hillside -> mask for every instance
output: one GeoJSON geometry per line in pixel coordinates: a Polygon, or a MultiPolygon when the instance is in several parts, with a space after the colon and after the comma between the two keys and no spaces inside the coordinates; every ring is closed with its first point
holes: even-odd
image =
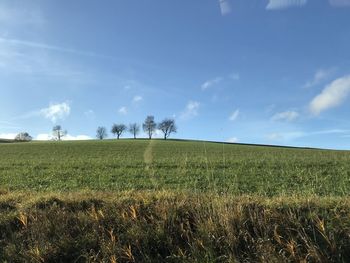
{"type": "Polygon", "coordinates": [[[148,140],[107,140],[101,141],[58,142],[34,142],[22,144],[0,144],[0,262],[350,262],[350,152],[212,143],[208,142],[148,140]]]}
{"type": "Polygon", "coordinates": [[[228,144],[222,144],[205,142],[148,140],[110,140],[106,141],[56,142],[36,142],[24,144],[0,144],[0,163],[1,171],[0,184],[4,189],[51,191],[78,190],[82,189],[119,191],[126,190],[169,190],[199,192],[208,191],[220,193],[239,194],[251,194],[263,196],[271,196],[295,194],[329,196],[340,196],[347,195],[350,191],[350,152],[344,151],[338,151],[282,148],[228,144]]]}

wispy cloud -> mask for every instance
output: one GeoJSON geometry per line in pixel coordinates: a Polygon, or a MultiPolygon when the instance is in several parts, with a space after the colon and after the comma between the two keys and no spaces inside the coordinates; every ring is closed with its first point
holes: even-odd
{"type": "Polygon", "coordinates": [[[136,96],[134,96],[132,101],[133,103],[137,103],[143,100],[143,97],[138,95],[136,96]]]}
{"type": "Polygon", "coordinates": [[[7,38],[0,37],[0,42],[18,46],[24,46],[30,48],[42,49],[52,51],[62,52],[67,53],[84,56],[95,57],[109,59],[111,59],[111,57],[103,55],[88,51],[84,51],[68,48],[48,44],[39,42],[28,41],[19,39],[7,38]]]}
{"type": "Polygon", "coordinates": [[[350,135],[350,130],[340,129],[330,129],[326,130],[312,131],[306,132],[302,131],[282,132],[271,133],[266,135],[266,139],[273,141],[288,141],[299,138],[312,136],[319,135],[323,135],[338,134],[343,136],[341,137],[344,137],[348,135],[350,135]]]}
{"type": "Polygon", "coordinates": [[[309,104],[309,108],[312,114],[318,115],[322,112],[331,108],[337,107],[343,103],[350,92],[350,75],[339,78],[335,80],[324,88],[322,92],[315,97],[309,104]]]}
{"type": "Polygon", "coordinates": [[[237,143],[239,141],[237,137],[232,137],[228,139],[227,138],[226,142],[233,143],[237,143]]]}
{"type": "Polygon", "coordinates": [[[203,90],[206,90],[211,87],[221,82],[222,81],[222,77],[216,77],[216,78],[209,80],[205,81],[201,86],[202,91],[203,90]]]}
{"type": "MultiPolygon", "coordinates": [[[[66,136],[62,137],[62,140],[68,141],[69,140],[74,140],[72,141],[81,140],[91,140],[92,138],[90,136],[86,135],[78,135],[76,136],[68,134],[66,136]]],[[[51,134],[43,133],[42,134],[38,134],[35,139],[36,140],[41,141],[45,141],[52,140],[53,138],[51,134]]]]}
{"type": "Polygon", "coordinates": [[[240,113],[240,111],[241,110],[237,109],[233,112],[232,113],[229,118],[230,121],[235,121],[238,117],[240,113]]]}
{"type": "Polygon", "coordinates": [[[275,141],[288,141],[293,140],[302,137],[306,136],[304,132],[297,131],[293,131],[295,132],[280,132],[267,134],[266,137],[268,140],[275,141]]]}
{"type": "Polygon", "coordinates": [[[238,72],[234,72],[232,73],[227,75],[223,77],[221,76],[216,77],[212,79],[210,79],[204,82],[201,86],[201,88],[203,91],[208,89],[216,85],[217,85],[222,82],[232,81],[236,81],[240,80],[240,75],[238,72]]]}
{"type": "Polygon", "coordinates": [[[74,135],[67,134],[67,135],[63,137],[63,140],[91,140],[92,138],[90,136],[86,135],[78,135],[74,136],[74,135]]]}
{"type": "Polygon", "coordinates": [[[321,69],[315,72],[315,73],[312,79],[306,82],[304,86],[302,87],[306,88],[310,88],[317,85],[321,84],[321,83],[329,78],[333,73],[335,71],[334,68],[330,68],[332,69],[321,69]]]}
{"type": "Polygon", "coordinates": [[[279,10],[286,9],[292,7],[299,7],[303,6],[307,4],[307,0],[269,0],[269,1],[266,7],[267,10],[279,10]]]}
{"type": "Polygon", "coordinates": [[[67,118],[70,115],[71,111],[70,103],[68,102],[64,102],[62,103],[51,103],[47,108],[43,108],[38,110],[31,111],[19,116],[12,118],[12,120],[17,120],[33,118],[38,117],[43,117],[50,120],[54,123],[55,123],[59,120],[63,120],[67,118]]]}
{"type": "Polygon", "coordinates": [[[309,135],[314,135],[331,134],[341,134],[350,133],[350,130],[342,129],[330,129],[326,130],[322,130],[309,133],[309,135]]]}
{"type": "Polygon", "coordinates": [[[19,46],[15,44],[11,44],[0,37],[0,65],[1,73],[19,74],[18,73],[30,75],[42,75],[52,77],[59,77],[61,80],[63,76],[65,80],[70,81],[74,80],[87,79],[87,77],[79,70],[77,70],[74,64],[74,68],[60,57],[49,54],[41,49],[34,49],[27,46],[19,46]],[[85,78],[82,78],[83,74],[85,78]]]}
{"type": "Polygon", "coordinates": [[[231,14],[231,7],[230,0],[219,0],[220,9],[222,17],[223,16],[228,15],[230,12],[231,14]]]}
{"type": "Polygon", "coordinates": [[[200,106],[200,103],[196,101],[189,101],[185,109],[180,116],[181,119],[186,120],[191,119],[196,116],[198,115],[198,111],[200,106]]]}
{"type": "Polygon", "coordinates": [[[276,113],[276,114],[272,116],[271,120],[274,121],[287,121],[289,122],[294,120],[298,118],[299,117],[299,113],[295,111],[283,111],[285,112],[276,113]]]}
{"type": "Polygon", "coordinates": [[[63,120],[70,115],[71,110],[70,106],[68,102],[63,102],[65,103],[52,104],[47,108],[41,109],[39,112],[40,115],[47,119],[49,119],[54,123],[56,123],[57,120],[63,120]]]}
{"type": "Polygon", "coordinates": [[[330,5],[334,7],[350,7],[350,0],[329,0],[330,5]]]}
{"type": "Polygon", "coordinates": [[[36,140],[41,141],[53,140],[51,139],[53,138],[51,134],[43,133],[41,134],[39,134],[36,136],[36,140]]]}
{"type": "Polygon", "coordinates": [[[127,108],[125,106],[121,106],[123,107],[119,108],[118,112],[119,114],[126,115],[128,112],[127,108]]]}
{"type": "Polygon", "coordinates": [[[0,139],[9,139],[11,140],[15,138],[17,134],[15,133],[0,133],[0,139]]]}

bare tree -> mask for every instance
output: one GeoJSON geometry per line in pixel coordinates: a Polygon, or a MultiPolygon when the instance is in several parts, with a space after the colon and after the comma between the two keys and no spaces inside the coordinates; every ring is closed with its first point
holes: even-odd
{"type": "Polygon", "coordinates": [[[105,127],[101,127],[101,126],[97,128],[96,137],[101,140],[102,140],[108,137],[107,129],[105,127]]]}
{"type": "Polygon", "coordinates": [[[118,140],[122,134],[126,129],[127,127],[123,124],[114,124],[112,127],[111,131],[114,135],[115,137],[116,135],[118,140]]]}
{"type": "Polygon", "coordinates": [[[143,125],[143,129],[148,135],[149,139],[151,139],[154,132],[155,132],[157,124],[156,126],[156,124],[154,120],[154,116],[147,116],[147,117],[144,122],[143,125]]]}
{"type": "Polygon", "coordinates": [[[30,134],[26,132],[22,132],[18,134],[17,134],[15,138],[15,141],[18,141],[27,142],[32,140],[32,136],[28,135],[30,134]]]}
{"type": "Polygon", "coordinates": [[[61,141],[62,137],[66,136],[67,135],[67,131],[63,131],[62,127],[59,125],[57,125],[53,127],[53,139],[56,140],[61,141]]]}
{"type": "Polygon", "coordinates": [[[161,130],[164,134],[164,138],[165,140],[169,137],[171,133],[175,133],[177,132],[177,128],[173,119],[164,119],[163,121],[158,124],[158,129],[161,130]]]}
{"type": "Polygon", "coordinates": [[[129,131],[132,135],[133,134],[134,139],[136,139],[136,135],[138,134],[140,130],[140,126],[136,123],[133,123],[129,125],[129,131]]]}

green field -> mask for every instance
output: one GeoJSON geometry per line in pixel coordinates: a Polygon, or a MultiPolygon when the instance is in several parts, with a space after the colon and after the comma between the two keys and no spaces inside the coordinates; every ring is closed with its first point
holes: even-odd
{"type": "Polygon", "coordinates": [[[350,152],[344,151],[338,151],[269,147],[237,145],[203,142],[152,140],[113,140],[115,141],[54,142],[15,144],[0,144],[0,184],[2,188],[12,190],[61,191],[80,190],[84,189],[108,191],[139,190],[166,190],[200,192],[206,191],[239,195],[244,194],[250,194],[262,196],[295,195],[345,196],[350,193],[350,152]]]}
{"type": "Polygon", "coordinates": [[[158,140],[107,140],[101,141],[60,142],[0,143],[0,262],[7,262],[302,262],[350,262],[350,151],[339,151],[243,145],[192,141],[158,140]]]}

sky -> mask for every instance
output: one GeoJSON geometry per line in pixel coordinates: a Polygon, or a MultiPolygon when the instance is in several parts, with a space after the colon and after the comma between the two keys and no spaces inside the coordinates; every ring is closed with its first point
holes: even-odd
{"type": "MultiPolygon", "coordinates": [[[[113,123],[142,123],[147,115],[154,115],[156,122],[172,117],[176,122],[179,131],[170,137],[175,138],[343,149],[350,149],[350,0],[127,0],[75,0],[0,0],[0,138],[13,138],[18,132],[29,132],[37,141],[50,139],[53,126],[58,124],[68,131],[67,139],[74,140],[95,138],[97,126],[105,126],[109,131],[113,123]]],[[[132,137],[126,133],[123,138],[132,137]]]]}

